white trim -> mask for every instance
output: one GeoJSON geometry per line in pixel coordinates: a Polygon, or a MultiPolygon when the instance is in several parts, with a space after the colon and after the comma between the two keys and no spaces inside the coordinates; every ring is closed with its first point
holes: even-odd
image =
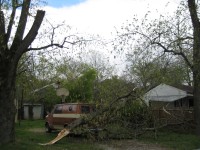
{"type": "Polygon", "coordinates": [[[54,129],[63,129],[64,127],[64,125],[53,125],[54,129]]]}
{"type": "Polygon", "coordinates": [[[56,118],[79,118],[83,115],[79,114],[53,114],[53,117],[56,118]]]}

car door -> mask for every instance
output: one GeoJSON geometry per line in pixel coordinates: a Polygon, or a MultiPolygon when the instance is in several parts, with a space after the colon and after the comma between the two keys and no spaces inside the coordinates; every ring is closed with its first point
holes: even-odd
{"type": "Polygon", "coordinates": [[[56,105],[54,111],[52,115],[53,115],[52,120],[53,125],[56,129],[58,126],[62,126],[63,127],[62,121],[62,117],[63,105],[56,105]]]}

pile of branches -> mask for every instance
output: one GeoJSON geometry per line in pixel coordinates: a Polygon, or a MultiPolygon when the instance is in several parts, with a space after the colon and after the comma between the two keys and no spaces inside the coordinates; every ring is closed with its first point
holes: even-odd
{"type": "Polygon", "coordinates": [[[148,130],[156,131],[154,121],[148,106],[144,103],[142,99],[140,98],[142,94],[138,91],[135,88],[134,90],[123,96],[119,97],[116,99],[107,104],[102,104],[98,106],[97,105],[96,111],[85,117],[83,117],[79,119],[72,123],[68,126],[72,132],[77,133],[84,134],[90,137],[91,138],[100,140],[104,139],[115,138],[123,139],[121,138],[134,138],[145,133],[148,130]]]}

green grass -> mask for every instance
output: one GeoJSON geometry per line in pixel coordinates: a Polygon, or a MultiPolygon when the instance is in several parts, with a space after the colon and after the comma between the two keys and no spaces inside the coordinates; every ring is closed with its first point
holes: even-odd
{"type": "Polygon", "coordinates": [[[171,149],[180,150],[190,150],[199,149],[200,147],[200,137],[197,136],[193,134],[180,133],[172,132],[166,130],[158,132],[157,137],[157,139],[155,139],[153,134],[152,133],[146,134],[139,138],[140,140],[151,143],[155,143],[171,149]]]}
{"type": "MultiPolygon", "coordinates": [[[[23,120],[20,125],[16,123],[16,142],[12,144],[2,145],[0,147],[1,150],[8,150],[12,149],[17,150],[68,150],[103,150],[98,146],[103,143],[101,142],[97,142],[90,140],[86,138],[76,137],[69,136],[65,137],[53,145],[49,146],[42,146],[37,143],[46,143],[50,141],[56,137],[58,133],[58,132],[49,133],[45,133],[44,126],[44,122],[43,120],[39,120],[31,121],[23,120]]],[[[153,132],[149,132],[139,137],[139,140],[145,143],[154,143],[170,149],[181,150],[192,150],[200,148],[200,137],[198,137],[193,134],[189,134],[183,133],[182,134],[174,132],[170,132],[169,130],[165,130],[158,132],[158,138],[156,139],[155,140],[153,132]]],[[[118,142],[118,140],[113,140],[112,139],[113,143],[118,142]]],[[[105,141],[103,142],[108,142],[108,145],[111,144],[110,141],[105,141]]],[[[126,140],[125,139],[124,144],[126,144],[126,140]]]]}
{"type": "Polygon", "coordinates": [[[11,149],[18,150],[64,150],[100,150],[100,148],[98,148],[98,144],[85,138],[75,137],[65,137],[56,143],[56,144],[48,146],[42,146],[37,143],[46,143],[53,139],[57,136],[58,132],[49,133],[45,133],[44,126],[44,122],[43,120],[29,121],[25,120],[20,123],[20,125],[16,123],[16,142],[12,144],[2,145],[1,145],[0,149],[3,150],[7,150],[11,149]]]}

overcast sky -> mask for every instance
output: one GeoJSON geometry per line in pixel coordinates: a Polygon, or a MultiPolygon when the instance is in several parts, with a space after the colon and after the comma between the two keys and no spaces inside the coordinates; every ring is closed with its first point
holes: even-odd
{"type": "MultiPolygon", "coordinates": [[[[46,10],[46,18],[53,24],[58,24],[64,21],[68,25],[73,26],[71,27],[76,28],[79,33],[86,34],[97,34],[103,37],[104,39],[108,39],[112,38],[112,35],[116,33],[116,29],[118,29],[127,21],[131,21],[135,14],[140,18],[144,17],[147,11],[151,11],[151,18],[158,18],[160,14],[164,15],[172,13],[177,9],[180,0],[46,0],[47,4],[44,9],[46,10]]],[[[109,61],[113,63],[118,69],[126,63],[125,60],[120,60],[114,56],[110,56],[109,61]],[[115,59],[112,58],[115,57],[115,59]]],[[[105,52],[104,48],[101,53],[105,52]]],[[[99,49],[96,46],[95,49],[99,49]]],[[[87,56],[88,55],[82,55],[87,56]]]]}
{"type": "Polygon", "coordinates": [[[128,20],[131,20],[135,14],[142,18],[148,10],[152,12],[152,17],[156,17],[160,14],[171,13],[177,8],[179,0],[47,0],[47,5],[45,9],[47,18],[48,18],[52,21],[57,22],[61,22],[65,20],[65,23],[72,26],[82,32],[97,34],[108,36],[110,33],[115,31],[115,28],[118,28],[124,23],[128,20]]]}

